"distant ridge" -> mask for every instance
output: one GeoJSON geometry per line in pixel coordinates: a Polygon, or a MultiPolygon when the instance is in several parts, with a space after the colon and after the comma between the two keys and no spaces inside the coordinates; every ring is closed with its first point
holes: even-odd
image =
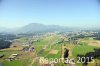
{"type": "Polygon", "coordinates": [[[36,23],[31,23],[17,30],[17,32],[23,33],[27,33],[40,32],[47,32],[60,31],[65,31],[70,30],[70,28],[57,25],[47,25],[36,23]]]}
{"type": "Polygon", "coordinates": [[[77,28],[75,27],[71,28],[57,25],[46,25],[38,23],[31,23],[29,24],[19,28],[13,29],[9,29],[1,27],[0,29],[0,33],[3,33],[1,32],[6,33],[4,32],[9,33],[28,33],[41,32],[49,32],[62,31],[62,32],[67,31],[71,31],[84,30],[89,30],[100,31],[99,27],[87,28],[84,29],[84,27],[82,28],[77,28]]]}

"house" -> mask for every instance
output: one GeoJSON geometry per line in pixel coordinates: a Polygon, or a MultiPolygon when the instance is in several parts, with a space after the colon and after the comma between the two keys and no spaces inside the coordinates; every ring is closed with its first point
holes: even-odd
{"type": "Polygon", "coordinates": [[[12,56],[18,56],[18,54],[12,54],[12,56]]]}

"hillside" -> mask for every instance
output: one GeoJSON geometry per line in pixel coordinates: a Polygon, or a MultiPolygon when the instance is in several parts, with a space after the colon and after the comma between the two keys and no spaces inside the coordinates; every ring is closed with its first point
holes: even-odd
{"type": "Polygon", "coordinates": [[[17,32],[22,33],[27,33],[40,32],[48,32],[61,31],[67,31],[72,29],[70,28],[69,28],[57,25],[47,25],[36,23],[32,23],[30,24],[29,24],[23,27],[18,29],[17,32]]]}

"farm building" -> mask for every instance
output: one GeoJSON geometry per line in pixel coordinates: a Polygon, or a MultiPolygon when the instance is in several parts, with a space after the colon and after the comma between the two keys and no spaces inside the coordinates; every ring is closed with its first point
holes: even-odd
{"type": "Polygon", "coordinates": [[[18,56],[18,54],[12,54],[12,56],[18,56]]]}
{"type": "Polygon", "coordinates": [[[28,50],[31,52],[35,50],[36,49],[33,47],[28,50]]]}
{"type": "Polygon", "coordinates": [[[17,54],[13,54],[9,57],[8,58],[7,60],[10,61],[15,60],[15,58],[19,55],[17,54]]]}

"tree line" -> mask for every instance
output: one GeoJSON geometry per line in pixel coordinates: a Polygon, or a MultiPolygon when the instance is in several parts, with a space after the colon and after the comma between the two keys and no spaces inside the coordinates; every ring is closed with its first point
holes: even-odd
{"type": "Polygon", "coordinates": [[[0,49],[2,49],[10,47],[10,45],[12,42],[11,41],[16,38],[16,36],[12,34],[0,34],[0,49]]]}

